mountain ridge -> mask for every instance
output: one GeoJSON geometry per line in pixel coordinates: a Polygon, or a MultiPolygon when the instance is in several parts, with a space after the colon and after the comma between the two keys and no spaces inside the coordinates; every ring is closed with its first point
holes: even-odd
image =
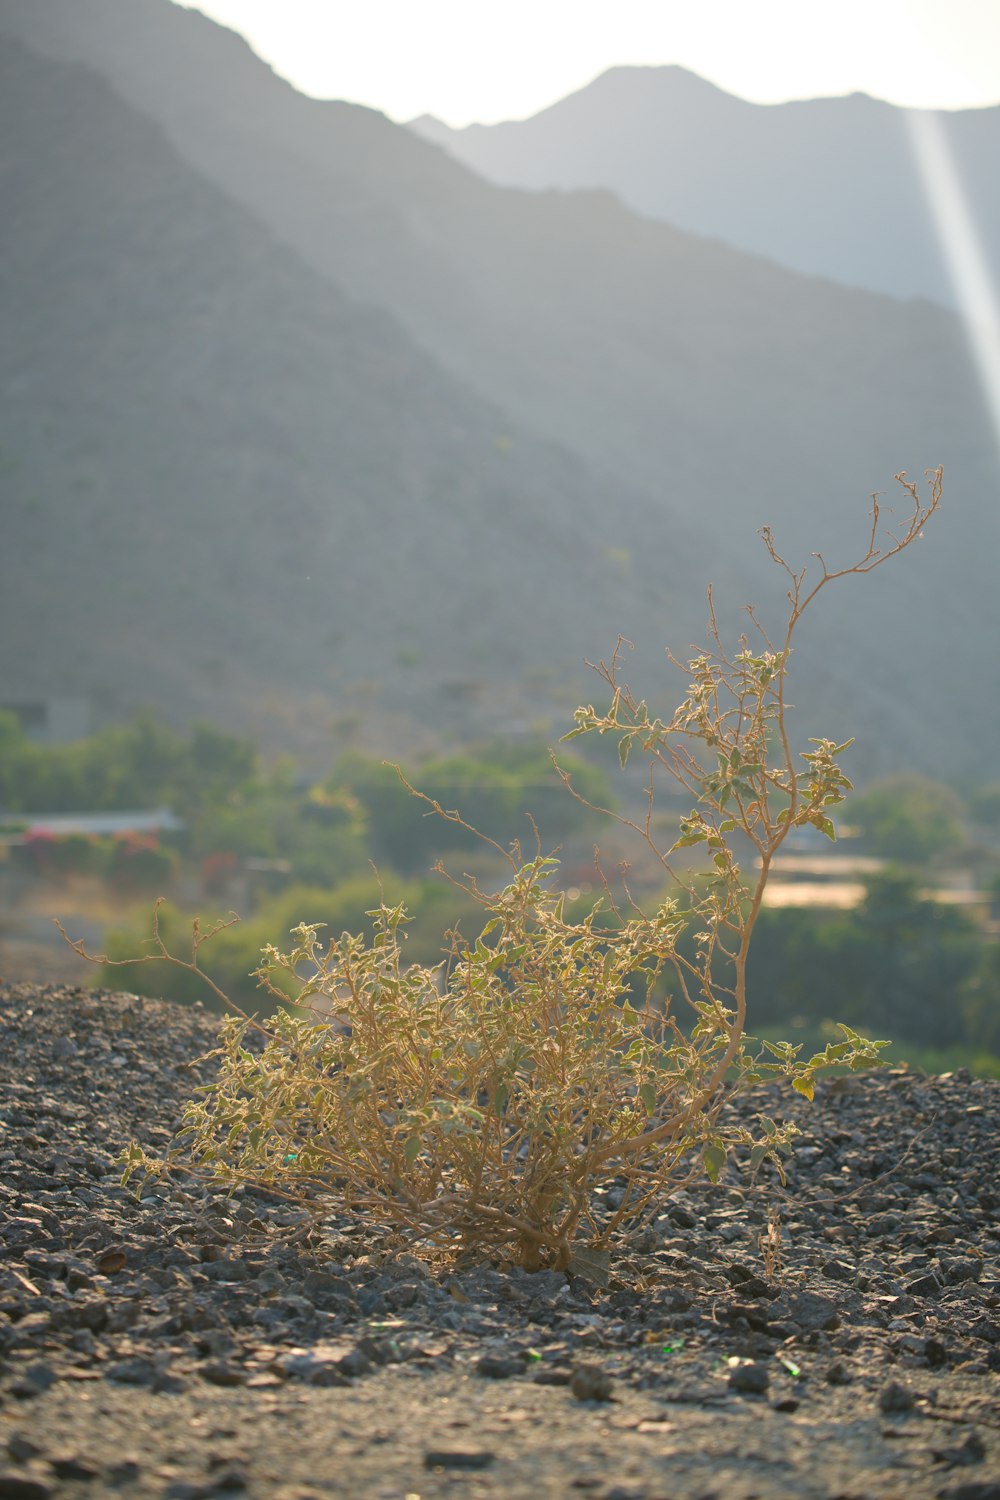
{"type": "MultiPolygon", "coordinates": [[[[911,112],[862,92],[764,105],[741,99],[682,67],[617,67],[604,72],[584,87],[527,119],[458,129],[421,118],[408,125],[496,183],[540,189],[602,185],[615,191],[632,210],[762,255],[792,269],[895,296],[924,297],[953,306],[955,295],[906,124],[911,112]]],[[[1000,150],[999,105],[967,110],[925,111],[938,119],[977,211],[989,259],[1000,265],[1000,218],[992,189],[993,164],[1000,150]]]]}
{"type": "MultiPolygon", "coordinates": [[[[621,628],[647,650],[701,639],[705,581],[734,602],[727,626],[745,600],[780,606],[782,591],[752,533],[767,521],[788,553],[854,547],[863,533],[863,498],[900,468],[946,464],[949,502],[933,547],[884,576],[871,590],[846,591],[836,650],[817,632],[809,673],[795,693],[816,732],[852,733],[867,721],[880,726],[870,763],[975,761],[975,745],[996,730],[996,706],[989,692],[968,693],[996,675],[987,641],[969,630],[964,600],[989,601],[996,532],[997,454],[957,318],[935,307],[910,306],[784,271],[769,262],[634,216],[608,192],[537,194],[497,189],[375,111],[304,99],[255,59],[242,40],[159,0],[76,0],[0,0],[0,29],[82,63],[105,79],[126,106],[154,124],[178,158],[289,253],[304,287],[319,275],[363,321],[377,309],[408,339],[412,359],[429,361],[459,407],[511,471],[506,505],[518,506],[527,541],[508,536],[504,558],[526,555],[541,611],[534,638],[557,673],[566,673],[571,638],[580,641],[576,656],[607,654],[621,628]],[[938,623],[912,662],[914,625],[930,598],[938,623]],[[953,665],[960,640],[967,669],[956,679],[953,665]]],[[[282,421],[245,420],[271,436],[265,494],[297,453],[282,424],[291,424],[313,487],[345,462],[319,439],[325,418],[305,393],[300,403],[277,401],[282,421]]],[[[479,472],[482,460],[453,446],[435,485],[498,566],[491,505],[459,471],[479,472]]],[[[393,415],[375,399],[368,416],[358,393],[349,461],[376,494],[395,483],[380,450],[393,415]]],[[[434,621],[444,629],[449,567],[463,573],[446,531],[433,600],[406,586],[387,595],[394,608],[405,601],[432,654],[434,621]]],[[[436,705],[429,672],[411,679],[383,655],[384,683],[428,714],[436,705]]],[[[463,580],[467,606],[490,641],[503,641],[490,592],[463,580]]],[[[463,677],[497,690],[496,647],[491,671],[464,656],[463,677]]],[[[349,633],[336,651],[338,670],[357,679],[349,633]]],[[[380,597],[377,563],[358,598],[369,606],[380,597]]],[[[378,530],[365,523],[358,539],[377,557],[378,530]]],[[[77,210],[55,204],[51,234],[77,210]]],[[[344,383],[353,356],[346,353],[329,381],[344,383]]],[[[439,403],[432,421],[447,433],[450,419],[439,403]]],[[[527,641],[523,605],[510,625],[527,641]]]]}

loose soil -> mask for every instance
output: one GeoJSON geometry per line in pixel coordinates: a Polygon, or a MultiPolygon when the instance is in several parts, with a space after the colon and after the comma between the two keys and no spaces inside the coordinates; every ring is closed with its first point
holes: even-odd
{"type": "Polygon", "coordinates": [[[814,1103],[771,1090],[739,1107],[795,1119],[801,1129],[784,1189],[773,1176],[752,1185],[737,1176],[679,1194],[617,1250],[606,1286],[548,1271],[531,1276],[505,1264],[433,1269],[382,1233],[333,1215],[312,1231],[305,1215],[265,1194],[160,1186],[138,1200],[120,1187],[115,1157],[133,1136],[155,1151],[164,1148],[193,1089],[211,1078],[216,1019],[204,1011],[98,990],[0,983],[0,1500],[147,1495],[170,1500],[490,1497],[616,1500],[839,1500],[1000,1500],[1000,1283],[995,1143],[1000,1083],[896,1071],[821,1084],[814,1103]]]}

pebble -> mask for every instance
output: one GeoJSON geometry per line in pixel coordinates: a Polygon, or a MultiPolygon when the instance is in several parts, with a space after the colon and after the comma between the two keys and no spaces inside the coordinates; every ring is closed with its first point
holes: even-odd
{"type": "Polygon", "coordinates": [[[886,1414],[901,1414],[911,1411],[915,1404],[915,1398],[912,1392],[899,1382],[894,1381],[887,1384],[881,1391],[879,1395],[879,1409],[886,1414]]]}
{"type": "Polygon", "coordinates": [[[604,1402],[612,1400],[613,1382],[609,1374],[599,1366],[591,1364],[580,1365],[573,1373],[570,1382],[570,1388],[573,1395],[578,1401],[592,1401],[604,1402]]]}
{"type": "Polygon", "coordinates": [[[527,1361],[524,1357],[492,1355],[488,1354],[481,1357],[476,1363],[475,1368],[477,1373],[485,1378],[497,1380],[504,1380],[523,1374],[525,1370],[527,1361]]]}
{"type": "Polygon", "coordinates": [[[728,1379],[729,1388],[738,1392],[748,1394],[764,1394],[770,1388],[770,1372],[764,1364],[758,1363],[735,1366],[730,1372],[728,1379]]]}
{"type": "Polygon", "coordinates": [[[496,1455],[491,1450],[475,1448],[449,1448],[445,1449],[428,1449],[424,1454],[423,1462],[425,1468],[434,1469],[481,1470],[487,1468],[495,1461],[496,1455]]]}
{"type": "Polygon", "coordinates": [[[0,1471],[0,1500],[50,1500],[52,1492],[50,1486],[36,1479],[8,1471],[0,1471]]]}

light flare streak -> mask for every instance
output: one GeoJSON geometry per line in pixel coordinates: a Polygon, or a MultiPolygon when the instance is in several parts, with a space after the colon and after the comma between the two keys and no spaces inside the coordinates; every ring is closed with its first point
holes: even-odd
{"type": "Polygon", "coordinates": [[[1000,309],[992,275],[938,113],[924,110],[908,110],[906,116],[911,141],[936,230],[965,323],[971,350],[997,442],[1000,448],[1000,309]]]}

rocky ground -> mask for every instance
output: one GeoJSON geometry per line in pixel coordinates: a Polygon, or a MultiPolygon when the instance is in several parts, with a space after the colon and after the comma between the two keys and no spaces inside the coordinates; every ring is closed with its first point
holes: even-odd
{"type": "Polygon", "coordinates": [[[615,1257],[607,1286],[495,1265],[433,1273],[405,1247],[344,1221],[309,1239],[297,1211],[264,1196],[155,1189],[138,1201],[119,1186],[115,1157],[133,1135],[153,1149],[165,1146],[189,1092],[210,1076],[215,1021],[208,1013],[118,994],[10,983],[0,985],[0,1500],[149,1495],[169,1500],[488,1497],[592,1497],[596,1500],[762,1500],[780,1497],[1000,1500],[1000,1203],[995,1152],[1000,1083],[895,1072],[822,1084],[813,1105],[784,1092],[768,1106],[802,1127],[787,1184],[739,1181],[680,1194],[615,1257]]]}

